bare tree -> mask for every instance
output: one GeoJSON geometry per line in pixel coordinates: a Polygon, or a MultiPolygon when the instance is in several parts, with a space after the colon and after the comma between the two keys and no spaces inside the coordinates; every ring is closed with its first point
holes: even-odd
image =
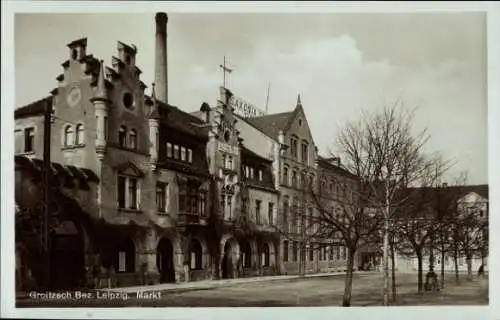
{"type": "Polygon", "coordinates": [[[392,230],[397,240],[398,252],[405,256],[417,258],[417,275],[418,279],[417,286],[418,293],[423,293],[423,254],[425,249],[429,247],[432,236],[436,233],[440,226],[440,222],[445,215],[442,215],[441,202],[439,188],[443,175],[450,167],[450,162],[442,160],[439,156],[434,156],[427,159],[420,177],[416,183],[417,187],[403,189],[399,191],[398,197],[401,201],[400,205],[394,209],[393,221],[394,221],[392,230]]]}
{"type": "Polygon", "coordinates": [[[344,293],[342,301],[342,306],[350,306],[351,300],[354,265],[355,254],[360,247],[375,243],[379,243],[380,232],[380,224],[381,220],[374,209],[367,206],[367,195],[370,195],[367,184],[361,179],[351,174],[347,183],[340,179],[334,182],[338,187],[338,191],[339,195],[336,200],[334,209],[331,207],[330,202],[326,203],[320,193],[321,188],[312,189],[316,211],[316,213],[312,218],[312,224],[315,228],[317,237],[323,239],[329,239],[328,244],[334,246],[342,246],[346,248],[347,252],[347,260],[344,293]]]}
{"type": "Polygon", "coordinates": [[[342,129],[338,137],[338,153],[345,162],[346,169],[361,178],[365,186],[361,191],[365,193],[366,206],[373,208],[382,219],[383,223],[383,246],[384,286],[384,305],[388,305],[389,279],[388,267],[390,226],[393,212],[405,199],[398,198],[397,192],[415,182],[425,173],[427,164],[425,160],[423,148],[429,138],[425,129],[415,134],[413,129],[414,111],[407,111],[398,100],[393,106],[384,108],[381,112],[369,114],[365,113],[360,121],[349,123],[342,129]]]}

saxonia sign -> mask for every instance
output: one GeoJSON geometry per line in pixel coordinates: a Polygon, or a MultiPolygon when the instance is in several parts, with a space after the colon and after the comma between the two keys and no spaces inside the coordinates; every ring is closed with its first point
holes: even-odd
{"type": "Polygon", "coordinates": [[[253,105],[236,96],[232,96],[230,99],[229,103],[232,108],[233,108],[235,113],[242,117],[253,117],[264,116],[265,114],[266,113],[253,105]]]}

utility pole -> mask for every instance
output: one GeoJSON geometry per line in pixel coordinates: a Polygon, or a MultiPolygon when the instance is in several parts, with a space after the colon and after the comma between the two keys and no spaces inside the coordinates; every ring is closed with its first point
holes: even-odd
{"type": "Polygon", "coordinates": [[[52,106],[51,101],[47,100],[45,105],[44,116],[44,126],[43,149],[43,184],[42,182],[43,190],[43,226],[41,231],[42,235],[42,247],[44,263],[45,279],[45,287],[50,287],[50,229],[49,224],[50,210],[49,201],[50,203],[51,179],[51,138],[52,106]]]}

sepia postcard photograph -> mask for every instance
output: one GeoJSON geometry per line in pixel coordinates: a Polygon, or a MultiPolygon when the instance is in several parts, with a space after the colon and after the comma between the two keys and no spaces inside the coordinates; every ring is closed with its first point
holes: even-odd
{"type": "Polygon", "coordinates": [[[493,22],[493,1],[453,6],[396,2],[401,9],[374,1],[350,7],[350,2],[210,2],[5,1],[2,17],[2,197],[2,317],[193,318],[209,317],[246,318],[410,318],[416,313],[425,318],[483,319],[500,315],[494,312],[494,229],[493,189],[498,197],[499,116],[498,19],[493,22]],[[495,49],[493,45],[492,26],[497,26],[495,49]]]}

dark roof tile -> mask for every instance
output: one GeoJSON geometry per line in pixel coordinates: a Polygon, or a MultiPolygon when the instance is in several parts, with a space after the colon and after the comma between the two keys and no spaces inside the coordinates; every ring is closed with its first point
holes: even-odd
{"type": "Polygon", "coordinates": [[[257,117],[244,118],[245,121],[271,138],[278,139],[279,134],[280,130],[284,131],[289,124],[290,120],[296,111],[292,111],[290,112],[286,112],[257,117]]]}
{"type": "Polygon", "coordinates": [[[31,116],[41,115],[43,114],[45,109],[45,105],[48,101],[52,106],[52,96],[48,96],[46,97],[41,99],[24,106],[16,109],[14,112],[14,118],[16,119],[23,118],[31,116]]]}

